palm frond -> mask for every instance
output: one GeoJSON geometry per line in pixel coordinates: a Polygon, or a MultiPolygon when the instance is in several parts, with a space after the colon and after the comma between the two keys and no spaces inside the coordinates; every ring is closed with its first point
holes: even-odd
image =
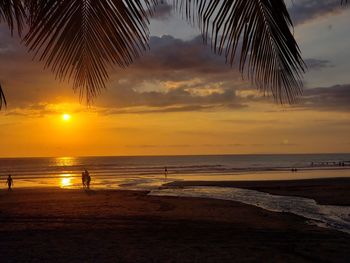
{"type": "Polygon", "coordinates": [[[227,62],[233,65],[239,56],[239,68],[242,73],[247,75],[263,92],[271,92],[276,100],[283,102],[294,102],[297,96],[301,94],[302,90],[302,75],[305,70],[305,64],[302,59],[300,50],[291,31],[292,23],[285,4],[283,0],[217,0],[213,1],[197,0],[173,0],[178,9],[184,12],[189,20],[197,22],[202,31],[205,41],[211,40],[211,44],[214,52],[225,55],[227,62]]]}
{"type": "Polygon", "coordinates": [[[0,85],[0,111],[2,108],[4,104],[5,108],[7,104],[5,95],[4,94],[1,84],[0,85]]]}
{"type": "Polygon", "coordinates": [[[157,4],[158,0],[106,0],[102,1],[90,0],[35,0],[35,3],[31,5],[30,30],[24,39],[25,44],[41,59],[45,61],[45,66],[53,71],[60,80],[73,79],[73,85],[75,90],[79,89],[81,97],[85,97],[89,103],[103,88],[109,76],[108,67],[118,66],[125,67],[131,64],[135,58],[148,48],[148,41],[149,33],[148,28],[149,18],[153,5],[157,4]]]}
{"type": "Polygon", "coordinates": [[[4,22],[7,23],[10,29],[12,34],[13,34],[14,29],[17,29],[18,33],[21,34],[25,20],[25,12],[23,2],[20,0],[0,0],[0,23],[4,22]]]}

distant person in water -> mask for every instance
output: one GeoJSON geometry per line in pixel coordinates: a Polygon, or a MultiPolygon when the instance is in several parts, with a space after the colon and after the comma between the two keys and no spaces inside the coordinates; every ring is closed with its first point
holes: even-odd
{"type": "Polygon", "coordinates": [[[12,189],[13,184],[13,180],[11,175],[8,175],[8,177],[6,183],[8,186],[8,191],[11,191],[12,189]]]}
{"type": "Polygon", "coordinates": [[[164,174],[165,178],[167,178],[168,172],[168,170],[166,166],[164,169],[164,174]]]}

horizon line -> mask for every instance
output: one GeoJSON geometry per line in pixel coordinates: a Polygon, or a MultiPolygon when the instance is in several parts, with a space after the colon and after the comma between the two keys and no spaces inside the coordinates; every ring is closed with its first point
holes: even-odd
{"type": "Polygon", "coordinates": [[[335,152],[313,153],[307,152],[309,153],[245,153],[239,154],[235,153],[217,154],[181,154],[163,155],[159,154],[151,155],[92,155],[70,156],[11,156],[7,157],[3,156],[0,156],[0,159],[28,159],[33,158],[31,159],[38,158],[36,159],[45,158],[93,158],[116,157],[181,157],[204,156],[252,156],[273,155],[277,156],[278,155],[326,155],[349,154],[350,156],[350,152],[335,152]]]}

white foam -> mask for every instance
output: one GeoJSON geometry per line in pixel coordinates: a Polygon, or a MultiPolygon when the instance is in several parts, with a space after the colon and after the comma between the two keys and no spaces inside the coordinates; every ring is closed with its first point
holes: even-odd
{"type": "Polygon", "coordinates": [[[266,210],[277,212],[289,212],[306,218],[314,221],[313,223],[319,226],[330,228],[350,234],[350,207],[346,206],[341,206],[319,205],[314,200],[300,197],[285,196],[273,195],[257,191],[237,188],[213,187],[188,187],[184,188],[173,188],[152,190],[149,195],[162,196],[197,197],[202,198],[209,198],[225,200],[237,201],[262,208],[266,210]]]}

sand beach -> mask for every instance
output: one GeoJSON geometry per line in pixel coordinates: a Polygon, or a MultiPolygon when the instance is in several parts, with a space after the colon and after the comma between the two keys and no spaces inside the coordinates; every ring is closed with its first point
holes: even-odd
{"type": "MultiPolygon", "coordinates": [[[[308,224],[308,219],[291,214],[271,212],[257,207],[237,202],[212,199],[150,196],[147,191],[94,190],[47,188],[30,188],[26,189],[15,189],[11,192],[0,190],[0,248],[1,262],[224,262],[347,262],[349,257],[350,235],[337,231],[308,224]]],[[[295,194],[313,197],[321,202],[347,204],[350,193],[350,179],[328,179],[326,184],[319,180],[311,181],[305,180],[285,182],[225,182],[225,186],[246,187],[281,194],[295,194]],[[332,196],[339,196],[330,200],[323,195],[310,196],[317,192],[332,192],[332,196]],[[339,188],[344,189],[338,193],[339,188]]],[[[220,182],[211,182],[212,185],[220,185],[220,182]]],[[[205,185],[205,182],[195,183],[205,185]]],[[[191,181],[183,184],[190,185],[191,181]]]]}

